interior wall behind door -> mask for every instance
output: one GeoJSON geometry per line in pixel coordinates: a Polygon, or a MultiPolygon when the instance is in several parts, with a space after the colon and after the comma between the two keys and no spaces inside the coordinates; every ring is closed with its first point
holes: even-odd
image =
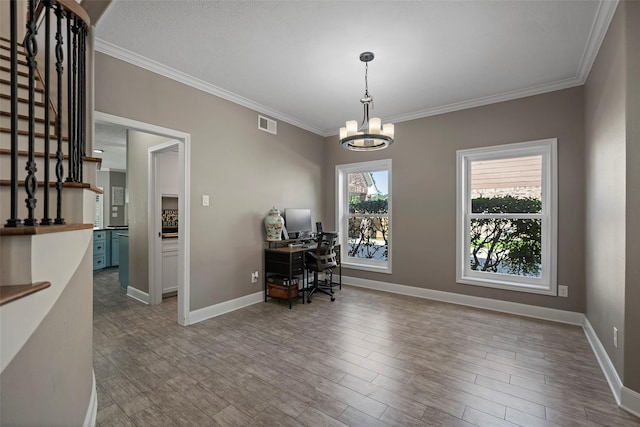
{"type": "Polygon", "coordinates": [[[148,148],[170,140],[171,138],[163,137],[133,130],[128,130],[127,154],[129,193],[129,263],[130,267],[129,278],[129,285],[143,292],[149,293],[149,274],[148,270],[149,260],[148,233],[148,205],[149,201],[148,188],[148,148]]]}

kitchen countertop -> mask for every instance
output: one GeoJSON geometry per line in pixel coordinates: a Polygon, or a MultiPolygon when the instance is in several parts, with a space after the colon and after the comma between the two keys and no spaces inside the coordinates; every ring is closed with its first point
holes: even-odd
{"type": "Polygon", "coordinates": [[[99,227],[94,227],[93,229],[94,231],[107,230],[117,231],[118,230],[128,230],[129,227],[127,226],[107,226],[109,227],[97,228],[99,227]]]}

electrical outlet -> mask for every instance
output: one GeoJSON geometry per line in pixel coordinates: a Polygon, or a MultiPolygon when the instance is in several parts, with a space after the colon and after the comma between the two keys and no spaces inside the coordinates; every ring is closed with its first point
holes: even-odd
{"type": "Polygon", "coordinates": [[[258,281],[259,275],[258,271],[254,271],[251,275],[251,283],[256,283],[258,281]]]}
{"type": "Polygon", "coordinates": [[[615,327],[613,327],[613,339],[614,347],[617,348],[618,348],[618,329],[615,327]]]}
{"type": "Polygon", "coordinates": [[[564,285],[559,285],[558,290],[558,295],[561,297],[568,297],[568,286],[564,285]]]}

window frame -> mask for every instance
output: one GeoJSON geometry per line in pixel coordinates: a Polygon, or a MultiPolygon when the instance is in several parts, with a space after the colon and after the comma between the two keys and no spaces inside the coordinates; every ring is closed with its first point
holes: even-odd
{"type": "Polygon", "coordinates": [[[339,241],[342,248],[348,248],[348,217],[349,219],[348,199],[349,195],[347,175],[350,173],[387,171],[388,177],[388,251],[387,261],[381,261],[370,259],[347,257],[348,250],[340,250],[341,266],[346,268],[390,274],[392,273],[392,240],[393,236],[392,227],[392,159],[384,159],[379,160],[337,165],[335,169],[336,173],[336,218],[337,230],[339,234],[339,241]]]}
{"type": "Polygon", "coordinates": [[[557,138],[547,139],[461,150],[457,150],[456,241],[456,279],[457,283],[538,294],[557,296],[557,234],[558,214],[557,191],[557,138]],[[470,219],[479,217],[508,218],[540,218],[542,223],[541,227],[542,251],[542,274],[540,278],[497,273],[476,271],[471,269],[469,259],[470,237],[470,219]],[[471,165],[473,161],[504,159],[542,155],[542,211],[538,214],[472,214],[471,209],[471,165]]]}

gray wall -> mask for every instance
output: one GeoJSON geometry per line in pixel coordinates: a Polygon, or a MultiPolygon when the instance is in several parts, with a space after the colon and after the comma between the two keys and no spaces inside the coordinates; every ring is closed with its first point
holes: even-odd
{"type": "MultiPolygon", "coordinates": [[[[189,219],[191,227],[191,265],[187,267],[191,274],[191,311],[263,290],[262,281],[251,284],[251,271],[262,270],[264,232],[263,219],[272,206],[282,209],[288,207],[303,207],[312,209],[313,221],[321,220],[322,167],[324,160],[323,138],[282,122],[278,122],[278,136],[258,130],[256,112],[97,52],[95,80],[95,109],[99,111],[189,133],[191,137],[191,215],[189,219]],[[203,193],[211,196],[210,207],[200,206],[203,193]]],[[[133,180],[130,175],[130,225],[135,221],[133,209],[133,180]]],[[[128,164],[129,173],[141,164],[128,164]]],[[[143,283],[131,284],[144,291],[143,283]]]]}
{"type": "Polygon", "coordinates": [[[624,323],[625,303],[625,201],[626,194],[625,161],[626,130],[625,125],[626,60],[624,36],[624,3],[620,3],[589,76],[585,91],[586,149],[586,243],[585,248],[587,291],[586,315],[622,379],[624,364],[623,356],[625,327],[624,323]],[[619,348],[613,348],[613,326],[619,329],[619,348]]]}
{"type": "Polygon", "coordinates": [[[640,20],[640,2],[624,1],[619,4],[585,87],[586,155],[586,209],[587,215],[585,257],[587,265],[587,298],[586,315],[606,350],[625,386],[640,393],[640,321],[640,265],[637,260],[640,249],[640,240],[633,220],[640,215],[640,173],[637,168],[640,163],[640,87],[640,29],[637,24],[640,20]],[[619,329],[618,349],[613,346],[613,326],[619,329]]]}
{"type": "Polygon", "coordinates": [[[627,36],[626,40],[627,68],[627,118],[627,145],[626,149],[627,195],[626,206],[627,220],[626,239],[627,243],[626,250],[627,255],[626,276],[625,299],[627,310],[625,310],[625,362],[624,385],[640,394],[640,336],[640,274],[640,264],[637,260],[640,253],[640,241],[634,219],[640,218],[640,138],[640,24],[640,2],[625,2],[627,36]]]}
{"type": "MultiPolygon", "coordinates": [[[[580,206],[584,205],[583,128],[583,89],[580,87],[396,124],[396,141],[388,150],[371,153],[352,153],[340,147],[336,137],[327,138],[328,147],[324,172],[328,182],[332,182],[336,165],[391,157],[393,172],[393,274],[385,274],[343,269],[346,275],[380,281],[580,312],[584,311],[585,299],[583,251],[584,213],[580,206]],[[456,189],[456,150],[541,139],[558,137],[559,177],[558,283],[569,286],[569,298],[562,298],[464,285],[455,283],[456,189]]],[[[335,228],[335,187],[328,184],[324,197],[325,216],[328,224],[335,228]]]]}
{"type": "MultiPolygon", "coordinates": [[[[92,294],[92,251],[89,250],[55,304],[0,377],[0,426],[76,426],[81,425],[86,414],[92,392],[92,294]]],[[[37,299],[37,294],[29,297],[37,299]]]]}

